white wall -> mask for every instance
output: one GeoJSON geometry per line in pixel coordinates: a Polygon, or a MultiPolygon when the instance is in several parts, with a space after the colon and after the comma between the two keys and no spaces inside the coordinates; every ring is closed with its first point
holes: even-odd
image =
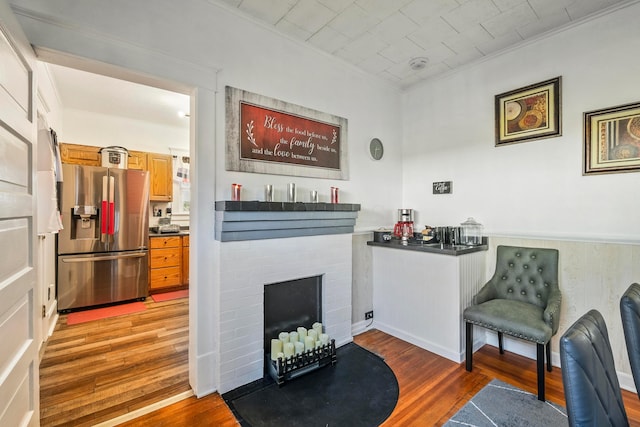
{"type": "Polygon", "coordinates": [[[482,223],[489,234],[569,237],[640,242],[640,223],[637,219],[640,202],[638,195],[639,173],[582,176],[582,153],[583,147],[582,114],[587,111],[640,101],[636,88],[640,67],[640,57],[631,53],[640,49],[640,29],[635,18],[640,15],[640,3],[538,41],[412,89],[405,95],[403,109],[403,205],[417,210],[420,224],[455,225],[472,216],[482,223]],[[562,103],[563,135],[559,137],[498,147],[494,147],[494,95],[562,75],[562,103]],[[431,182],[453,180],[453,195],[431,195],[431,182]]]}
{"type": "Polygon", "coordinates": [[[189,133],[188,128],[180,128],[129,118],[103,114],[67,108],[63,110],[64,132],[59,132],[59,140],[63,142],[101,147],[110,146],[121,146],[131,150],[170,154],[170,147],[181,148],[188,151],[189,147],[189,133]]]}
{"type": "MultiPolygon", "coordinates": [[[[560,287],[563,294],[560,331],[553,341],[554,360],[557,365],[558,338],[575,320],[591,308],[599,309],[607,321],[622,387],[633,389],[619,313],[619,297],[632,282],[639,281],[640,223],[638,219],[640,173],[582,176],[583,130],[583,112],[640,101],[636,78],[640,73],[640,57],[629,53],[640,50],[640,30],[636,17],[640,15],[640,2],[526,45],[412,89],[405,94],[403,108],[403,205],[416,209],[419,224],[457,225],[471,215],[484,225],[491,245],[487,258],[487,278],[493,274],[495,263],[495,244],[558,248],[560,252],[560,287]],[[562,109],[563,131],[560,137],[498,147],[494,146],[494,95],[562,75],[562,109]],[[431,182],[453,180],[453,195],[431,195],[431,182]]],[[[511,346],[513,350],[535,358],[535,351],[511,346]]]]}
{"type": "Polygon", "coordinates": [[[77,57],[100,61],[142,74],[157,76],[165,81],[183,83],[194,89],[192,100],[191,156],[194,162],[194,195],[191,214],[191,251],[196,255],[191,273],[190,331],[191,343],[190,360],[196,367],[190,374],[197,395],[209,393],[218,381],[212,368],[217,357],[211,331],[216,320],[212,308],[218,307],[214,291],[220,286],[218,267],[211,265],[211,256],[216,252],[213,236],[213,200],[229,199],[229,187],[232,182],[242,182],[246,199],[255,199],[262,195],[263,185],[268,182],[281,187],[294,180],[300,189],[318,188],[324,201],[331,185],[341,187],[341,201],[362,204],[357,226],[362,228],[393,224],[401,199],[401,97],[398,91],[377,79],[365,75],[343,62],[309,49],[244,20],[220,8],[199,0],[175,2],[170,0],[129,2],[92,0],[79,3],[71,0],[62,0],[52,3],[45,0],[16,0],[18,18],[32,44],[70,55],[70,61],[77,57]],[[226,84],[348,118],[350,181],[320,180],[224,172],[224,88],[226,84]],[[385,159],[374,163],[368,156],[368,141],[376,136],[385,142],[385,159]],[[210,72],[220,68],[217,82],[210,72]]]}

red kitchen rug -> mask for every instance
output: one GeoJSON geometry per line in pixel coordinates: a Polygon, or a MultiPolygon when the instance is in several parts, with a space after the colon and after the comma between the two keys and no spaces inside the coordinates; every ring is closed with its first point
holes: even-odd
{"type": "Polygon", "coordinates": [[[70,313],[67,318],[67,325],[72,325],[86,322],[114,317],[129,314],[140,312],[146,310],[146,305],[142,302],[134,302],[132,303],[124,304],[89,310],[70,313]]]}
{"type": "Polygon", "coordinates": [[[151,295],[154,302],[160,302],[172,300],[182,298],[188,297],[189,294],[188,289],[170,292],[155,294],[151,295]]]}

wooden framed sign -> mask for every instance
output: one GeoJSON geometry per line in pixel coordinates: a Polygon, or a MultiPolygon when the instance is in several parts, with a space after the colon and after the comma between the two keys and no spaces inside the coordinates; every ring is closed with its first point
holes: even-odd
{"type": "Polygon", "coordinates": [[[335,179],[348,179],[346,138],[347,132],[347,119],[227,86],[226,91],[226,170],[335,179]]]}

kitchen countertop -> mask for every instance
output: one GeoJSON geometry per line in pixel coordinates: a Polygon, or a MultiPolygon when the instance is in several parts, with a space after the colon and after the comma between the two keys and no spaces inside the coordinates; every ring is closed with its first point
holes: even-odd
{"type": "Polygon", "coordinates": [[[391,249],[407,250],[414,251],[447,255],[456,256],[488,250],[488,245],[486,244],[486,240],[482,239],[484,244],[476,246],[458,245],[442,245],[439,243],[425,243],[418,241],[410,240],[407,245],[403,245],[399,239],[393,239],[388,242],[382,242],[368,241],[366,245],[378,247],[385,247],[391,249]]]}
{"type": "Polygon", "coordinates": [[[151,238],[156,237],[161,237],[182,236],[187,236],[189,235],[189,231],[190,230],[186,229],[184,230],[180,230],[180,232],[170,233],[158,233],[152,232],[150,229],[149,233],[149,237],[151,238]]]}

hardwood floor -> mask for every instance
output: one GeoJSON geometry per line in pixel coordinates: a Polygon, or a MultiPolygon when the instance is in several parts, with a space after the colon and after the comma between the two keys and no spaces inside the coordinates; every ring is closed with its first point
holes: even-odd
{"type": "Polygon", "coordinates": [[[47,343],[40,365],[40,392],[41,426],[71,425],[76,426],[90,426],[125,414],[175,395],[189,391],[188,376],[188,298],[156,303],[148,297],[144,304],[148,307],[144,312],[68,326],[67,315],[61,315],[54,331],[47,343]]]}
{"type": "MultiPolygon", "coordinates": [[[[144,313],[131,315],[122,320],[99,327],[85,328],[84,334],[61,321],[49,344],[41,372],[43,425],[89,425],[116,417],[162,398],[160,394],[175,389],[174,395],[188,388],[186,366],[187,327],[185,299],[161,303],[162,311],[151,308],[144,313]],[[177,353],[184,352],[184,356],[171,361],[165,354],[164,345],[178,349],[177,353]],[[109,347],[126,355],[102,357],[109,347]],[[174,369],[176,378],[182,379],[175,385],[168,385],[174,369]],[[89,338],[86,329],[98,331],[97,336],[89,338]],[[93,395],[92,403],[83,397],[88,393],[93,395]],[[132,376],[127,379],[120,371],[128,371],[132,376]],[[124,359],[134,362],[126,369],[124,359]],[[129,334],[119,332],[129,328],[129,334]],[[66,400],[76,401],[67,405],[66,400]],[[160,377],[166,371],[167,378],[160,377]],[[58,364],[60,371],[54,371],[58,364]],[[148,391],[152,396],[144,396],[148,391]]],[[[382,426],[438,426],[443,424],[489,381],[496,378],[537,394],[535,361],[512,353],[501,354],[493,347],[487,345],[474,354],[474,372],[467,373],[463,364],[458,364],[379,331],[371,330],[355,337],[356,343],[383,357],[396,375],[400,386],[399,399],[393,413],[382,426]]],[[[191,397],[122,424],[122,426],[237,426],[237,421],[218,393],[198,399],[191,397]]],[[[555,368],[546,375],[547,399],[565,406],[560,368],[555,368]]],[[[636,394],[622,391],[631,426],[640,426],[640,401],[636,394]]]]}

